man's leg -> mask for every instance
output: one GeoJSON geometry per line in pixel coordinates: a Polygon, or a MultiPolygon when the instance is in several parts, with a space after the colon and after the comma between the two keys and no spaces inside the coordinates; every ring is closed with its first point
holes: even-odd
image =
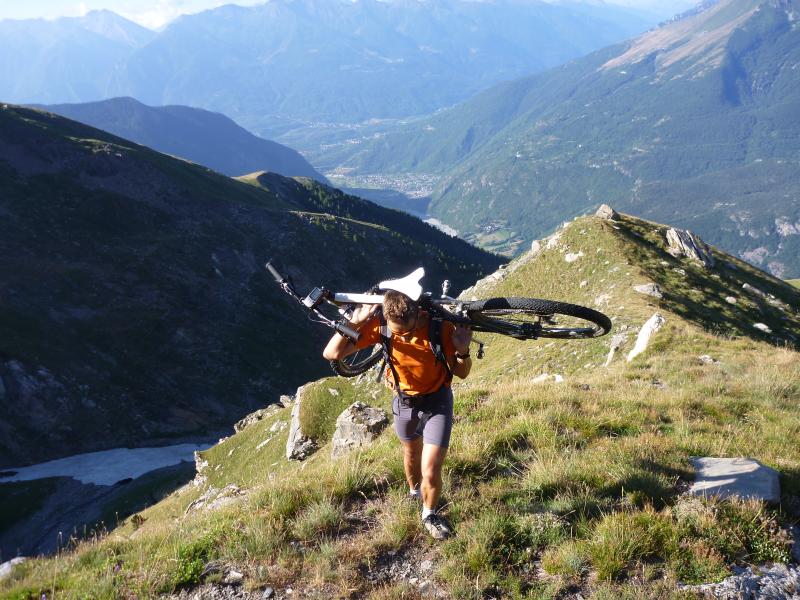
{"type": "Polygon", "coordinates": [[[422,474],[423,439],[420,437],[410,441],[401,441],[403,448],[403,457],[404,469],[406,477],[410,490],[414,490],[418,489],[423,479],[422,474]]]}
{"type": "Polygon", "coordinates": [[[421,489],[424,508],[430,511],[435,511],[442,492],[442,470],[447,452],[447,447],[425,443],[422,449],[421,458],[421,464],[422,484],[421,489]]]}

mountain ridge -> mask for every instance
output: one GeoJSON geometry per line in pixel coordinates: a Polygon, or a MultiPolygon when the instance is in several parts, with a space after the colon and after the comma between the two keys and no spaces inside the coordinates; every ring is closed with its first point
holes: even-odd
{"type": "Polygon", "coordinates": [[[302,289],[329,283],[367,289],[391,273],[404,273],[425,263],[430,276],[466,286],[476,272],[496,267],[500,259],[440,233],[415,218],[365,203],[305,179],[303,184],[272,174],[271,181],[285,181],[283,189],[263,190],[56,115],[6,104],[0,108],[0,248],[0,270],[4,284],[0,317],[0,375],[2,394],[0,465],[26,464],[82,451],[212,432],[279,390],[285,391],[328,368],[316,349],[327,333],[313,326],[270,279],[262,265],[271,257],[280,261],[302,289]],[[367,210],[374,221],[357,221],[336,214],[367,210]],[[276,341],[299,338],[288,354],[276,341]],[[392,232],[395,220],[406,233],[392,232]]]}
{"type": "Polygon", "coordinates": [[[258,170],[272,171],[287,176],[305,176],[326,183],[325,177],[316,171],[299,153],[284,145],[253,135],[225,115],[186,106],[150,107],[128,96],[90,103],[39,106],[46,110],[106,131],[165,153],[184,158],[231,176],[243,175],[258,170]]]}
{"type": "Polygon", "coordinates": [[[646,21],[619,8],[561,7],[541,2],[517,3],[505,0],[488,5],[450,0],[432,3],[332,2],[319,0],[275,1],[251,7],[223,7],[180,17],[139,48],[120,45],[113,56],[97,47],[75,62],[91,81],[89,90],[69,85],[69,70],[50,72],[47,60],[58,61],[33,42],[39,23],[17,24],[32,28],[23,41],[6,36],[0,50],[15,59],[0,67],[0,97],[12,102],[41,103],[85,102],[116,96],[131,96],[150,105],[188,104],[227,114],[253,132],[272,138],[286,130],[422,114],[447,106],[495,82],[552,65],[643,29],[646,21]],[[44,61],[33,65],[25,58],[42,54],[44,61]],[[24,80],[13,67],[29,65],[24,80]],[[15,54],[16,43],[25,49],[15,54]]]}

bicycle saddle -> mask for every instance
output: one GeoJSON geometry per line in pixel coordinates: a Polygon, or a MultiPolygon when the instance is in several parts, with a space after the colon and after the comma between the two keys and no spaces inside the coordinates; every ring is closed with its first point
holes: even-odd
{"type": "Polygon", "coordinates": [[[383,281],[379,283],[379,288],[385,290],[394,290],[402,293],[409,297],[416,302],[422,296],[422,287],[419,281],[425,276],[424,267],[420,267],[405,277],[398,279],[383,281]]]}

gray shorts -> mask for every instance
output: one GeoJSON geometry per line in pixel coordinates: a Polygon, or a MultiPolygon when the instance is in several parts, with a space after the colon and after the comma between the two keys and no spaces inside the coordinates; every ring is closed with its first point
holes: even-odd
{"type": "Polygon", "coordinates": [[[422,436],[425,444],[431,444],[446,448],[448,447],[453,423],[453,395],[450,387],[443,385],[438,391],[425,395],[412,397],[402,401],[396,394],[393,400],[394,430],[401,441],[407,442],[417,439],[422,436]]]}

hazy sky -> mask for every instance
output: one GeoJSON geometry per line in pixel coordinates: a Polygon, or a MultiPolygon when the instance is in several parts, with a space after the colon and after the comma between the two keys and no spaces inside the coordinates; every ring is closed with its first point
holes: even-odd
{"type": "MultiPolygon", "coordinates": [[[[263,3],[263,0],[40,0],[0,0],[0,19],[13,18],[17,19],[32,18],[54,18],[62,16],[80,16],[91,10],[102,9],[109,9],[147,27],[154,28],[160,27],[181,14],[192,13],[227,4],[251,5],[263,3]]],[[[640,7],[654,10],[662,14],[678,13],[695,4],[697,0],[606,0],[610,3],[640,7]]]]}
{"type": "Polygon", "coordinates": [[[54,18],[62,16],[81,16],[90,10],[108,9],[148,27],[157,28],[182,14],[192,13],[227,4],[251,5],[263,3],[263,0],[96,0],[0,0],[0,19],[13,18],[17,19],[34,18],[54,18]]]}

